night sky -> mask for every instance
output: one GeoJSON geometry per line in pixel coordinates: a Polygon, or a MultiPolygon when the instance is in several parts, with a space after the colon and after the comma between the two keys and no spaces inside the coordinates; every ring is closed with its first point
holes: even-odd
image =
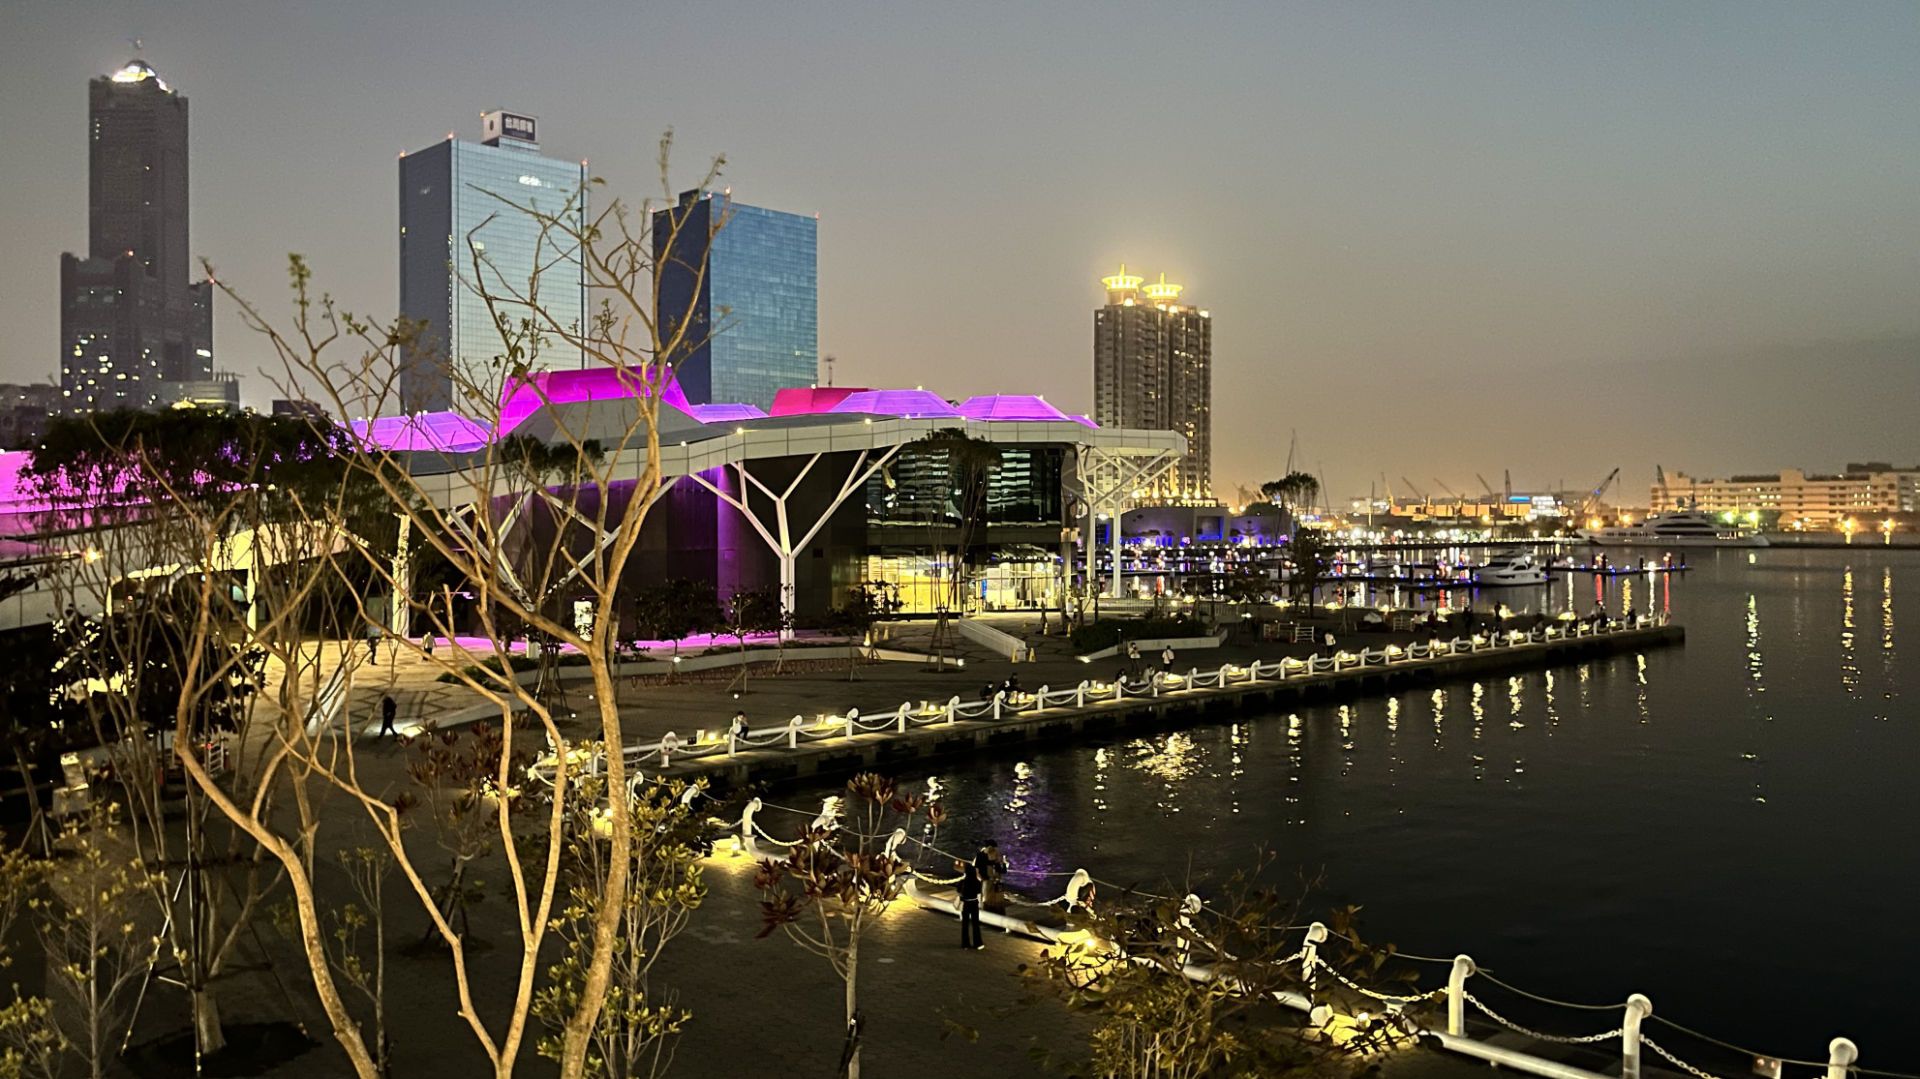
{"type": "MultiPolygon", "coordinates": [[[[1302,456],[1343,497],[1382,475],[1467,488],[1510,467],[1516,486],[1590,486],[1616,464],[1641,499],[1655,463],[1706,474],[1920,456],[1920,6],[1913,3],[1046,4],[205,2],[109,3],[0,0],[0,380],[45,381],[57,371],[59,253],[86,249],[86,80],[123,64],[140,36],[147,60],[192,101],[193,247],[254,298],[278,303],[287,251],[307,253],[325,284],[352,309],[390,316],[397,304],[395,154],[476,129],[483,108],[535,113],[547,153],[588,159],[612,189],[636,198],[657,192],[651,164],[660,130],[675,127],[682,182],[722,151],[737,199],[820,216],[821,351],[837,354],[840,384],[925,384],[946,394],[1035,391],[1077,412],[1090,406],[1091,314],[1115,265],[1180,282],[1216,318],[1216,487],[1223,496],[1278,473],[1294,428],[1302,456]]],[[[215,353],[259,404],[272,392],[256,373],[270,358],[221,306],[215,353]]]]}

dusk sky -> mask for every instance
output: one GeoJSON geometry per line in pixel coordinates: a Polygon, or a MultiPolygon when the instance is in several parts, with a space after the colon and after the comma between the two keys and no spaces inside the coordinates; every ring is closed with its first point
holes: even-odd
{"type": "MultiPolygon", "coordinates": [[[[123,64],[139,36],[147,60],[192,101],[193,248],[259,301],[281,303],[286,252],[302,251],[347,307],[386,317],[397,308],[396,153],[476,131],[483,108],[537,114],[544,151],[588,159],[614,192],[654,195],[652,160],[661,129],[676,128],[678,179],[690,184],[717,152],[739,200],[820,216],[821,352],[837,355],[840,384],[922,384],[953,397],[988,391],[1035,391],[1076,412],[1091,406],[1091,315],[1116,264],[1180,282],[1215,318],[1216,491],[1277,476],[1296,428],[1303,461],[1343,497],[1384,475],[1464,488],[1511,468],[1517,486],[1590,486],[1617,464],[1641,501],[1655,463],[1706,475],[1920,455],[1920,3],[1264,4],[450,3],[399,10],[374,0],[127,3],[7,0],[0,7],[0,320],[0,379],[46,381],[57,372],[59,254],[86,250],[86,80],[123,64]]],[[[268,354],[221,303],[215,355],[264,404],[268,354]]]]}

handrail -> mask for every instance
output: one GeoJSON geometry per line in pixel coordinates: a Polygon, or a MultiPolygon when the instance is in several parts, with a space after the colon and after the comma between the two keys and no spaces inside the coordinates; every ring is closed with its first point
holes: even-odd
{"type": "MultiPolygon", "coordinates": [[[[1236,684],[1249,687],[1362,669],[1427,664],[1463,654],[1547,644],[1554,640],[1551,625],[1528,629],[1376,648],[1294,657],[1246,665],[1224,664],[1212,671],[1162,672],[1138,683],[1085,681],[1058,691],[1046,685],[1031,693],[998,691],[989,699],[963,703],[956,694],[944,702],[903,703],[894,709],[863,718],[858,709],[818,715],[811,724],[799,714],[778,726],[751,728],[688,743],[671,731],[654,743],[637,743],[623,747],[623,757],[633,764],[656,757],[662,769],[671,767],[675,758],[731,757],[742,751],[773,751],[799,749],[800,744],[888,732],[905,733],[909,728],[969,721],[993,722],[1050,708],[1086,708],[1088,703],[1119,702],[1128,699],[1227,691],[1236,684]]],[[[1614,634],[1666,625],[1666,616],[1639,615],[1627,622],[1572,623],[1573,638],[1614,634]]],[[[551,751],[528,768],[528,775],[550,787],[554,761],[551,751]]]]}

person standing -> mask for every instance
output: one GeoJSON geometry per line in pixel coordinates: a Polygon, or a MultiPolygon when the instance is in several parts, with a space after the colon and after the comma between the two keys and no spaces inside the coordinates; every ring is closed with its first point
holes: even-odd
{"type": "Polygon", "coordinates": [[[981,883],[982,899],[988,910],[1001,911],[1004,905],[1001,883],[1006,875],[1007,865],[1005,857],[1000,851],[994,838],[988,838],[976,854],[973,868],[981,883]]]}
{"type": "Polygon", "coordinates": [[[962,868],[962,875],[957,885],[961,931],[961,947],[983,950],[984,946],[980,925],[980,904],[982,893],[982,883],[979,873],[973,865],[965,864],[962,868]]]}
{"type": "Polygon", "coordinates": [[[383,696],[381,703],[382,725],[380,732],[380,737],[384,737],[390,734],[398,735],[395,723],[397,712],[397,704],[391,694],[383,696]]]}
{"type": "Polygon", "coordinates": [[[1175,659],[1175,654],[1170,645],[1166,645],[1161,654],[1162,668],[1167,671],[1172,671],[1175,659]]]}

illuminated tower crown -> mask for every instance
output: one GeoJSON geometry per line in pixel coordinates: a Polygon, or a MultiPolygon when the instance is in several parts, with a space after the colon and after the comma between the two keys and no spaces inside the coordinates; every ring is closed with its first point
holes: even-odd
{"type": "Polygon", "coordinates": [[[1158,303],[1167,304],[1176,302],[1184,286],[1167,282],[1165,274],[1161,272],[1157,283],[1146,285],[1143,290],[1148,297],[1158,303]]]}
{"type": "Polygon", "coordinates": [[[1144,277],[1127,274],[1124,262],[1120,267],[1119,273],[1102,278],[1102,282],[1109,294],[1109,302],[1119,302],[1126,294],[1138,291],[1144,281],[1144,277]]]}

